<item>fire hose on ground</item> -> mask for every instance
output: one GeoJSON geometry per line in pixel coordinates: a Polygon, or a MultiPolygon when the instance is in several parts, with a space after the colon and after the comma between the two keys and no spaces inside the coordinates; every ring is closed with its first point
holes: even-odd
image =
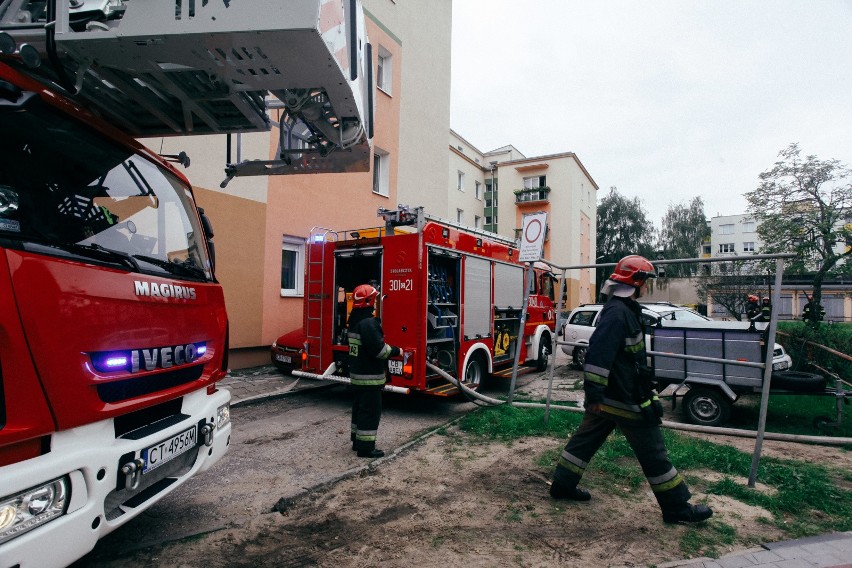
{"type": "MultiPolygon", "coordinates": [[[[752,438],[756,438],[758,433],[750,430],[683,424],[663,419],[662,426],[670,429],[729,436],[752,438]]],[[[800,435],[765,432],[764,439],[777,441],[831,445],[847,445],[852,444],[852,438],[800,435]]],[[[470,388],[436,366],[427,362],[427,367],[460,389],[467,395],[494,406],[506,403],[506,401],[485,396],[470,388]]],[[[584,412],[583,408],[552,404],[513,402],[512,406],[523,408],[547,408],[563,410],[574,412],[584,412]]]]}

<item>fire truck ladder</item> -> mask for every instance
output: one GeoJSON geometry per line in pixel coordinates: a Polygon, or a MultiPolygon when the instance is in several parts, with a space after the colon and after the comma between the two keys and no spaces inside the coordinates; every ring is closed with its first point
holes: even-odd
{"type": "Polygon", "coordinates": [[[318,227],[311,228],[307,249],[306,276],[305,333],[306,341],[309,345],[306,368],[322,372],[322,366],[324,351],[324,343],[322,339],[322,327],[327,317],[324,308],[327,294],[325,282],[325,267],[326,243],[337,242],[337,233],[329,229],[318,227]]]}

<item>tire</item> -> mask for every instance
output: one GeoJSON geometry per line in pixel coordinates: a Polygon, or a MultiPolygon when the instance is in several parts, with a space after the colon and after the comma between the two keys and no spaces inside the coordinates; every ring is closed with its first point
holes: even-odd
{"type": "Polygon", "coordinates": [[[477,390],[479,386],[482,382],[485,374],[485,368],[480,356],[474,356],[469,359],[465,368],[463,382],[464,385],[473,390],[477,390]]]}
{"type": "Polygon", "coordinates": [[[549,334],[544,334],[540,339],[538,351],[538,356],[535,367],[538,372],[542,372],[546,370],[549,362],[549,356],[551,352],[551,343],[549,334]]]}
{"type": "Polygon", "coordinates": [[[573,353],[573,364],[578,368],[582,370],[585,363],[587,348],[585,347],[575,347],[573,353]]]}
{"type": "Polygon", "coordinates": [[[731,409],[731,403],[723,393],[716,389],[693,387],[684,397],[684,411],[687,421],[693,424],[705,426],[719,426],[727,422],[730,417],[731,409]]]}
{"type": "Polygon", "coordinates": [[[792,371],[777,371],[772,373],[771,383],[770,384],[772,389],[777,389],[801,392],[808,392],[821,391],[825,389],[826,382],[824,376],[812,373],[792,371]]]}
{"type": "Polygon", "coordinates": [[[281,373],[286,376],[291,376],[294,369],[293,365],[287,365],[275,362],[274,364],[277,369],[281,373]]]}

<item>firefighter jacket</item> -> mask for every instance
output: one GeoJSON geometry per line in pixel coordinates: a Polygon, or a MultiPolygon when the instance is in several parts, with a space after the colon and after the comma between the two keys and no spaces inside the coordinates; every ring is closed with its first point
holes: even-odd
{"type": "Polygon", "coordinates": [[[356,308],[351,312],[348,331],[349,353],[348,359],[350,379],[353,386],[383,386],[386,381],[386,362],[389,357],[399,355],[400,350],[385,343],[380,321],[372,315],[373,308],[356,308]]]}
{"type": "Polygon", "coordinates": [[[640,321],[641,308],[637,302],[631,298],[612,296],[602,310],[597,326],[590,339],[584,369],[585,406],[612,419],[659,424],[657,410],[661,408],[650,379],[653,375],[647,367],[644,334],[640,321]]]}

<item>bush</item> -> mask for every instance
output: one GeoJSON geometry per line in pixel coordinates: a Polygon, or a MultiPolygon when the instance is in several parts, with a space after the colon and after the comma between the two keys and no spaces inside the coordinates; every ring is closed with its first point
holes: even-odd
{"type": "Polygon", "coordinates": [[[845,380],[852,378],[852,362],[836,354],[831,353],[808,343],[821,345],[847,355],[852,353],[852,324],[822,324],[816,329],[807,326],[802,322],[778,322],[778,342],[782,344],[789,353],[793,360],[795,369],[801,371],[809,371],[825,374],[811,364],[813,363],[838,375],[845,380]]]}

